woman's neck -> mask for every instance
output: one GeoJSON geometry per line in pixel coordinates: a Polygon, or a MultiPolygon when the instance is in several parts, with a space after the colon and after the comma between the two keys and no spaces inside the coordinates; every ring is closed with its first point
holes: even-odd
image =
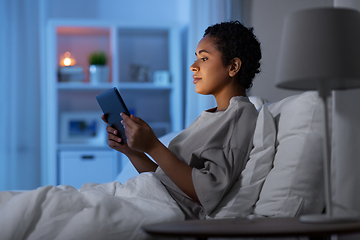
{"type": "Polygon", "coordinates": [[[227,92],[223,94],[215,96],[214,94],[217,104],[216,110],[214,111],[225,111],[228,107],[230,103],[230,99],[233,97],[238,96],[242,96],[246,97],[247,96],[244,88],[242,87],[238,88],[235,88],[231,89],[227,92]]]}

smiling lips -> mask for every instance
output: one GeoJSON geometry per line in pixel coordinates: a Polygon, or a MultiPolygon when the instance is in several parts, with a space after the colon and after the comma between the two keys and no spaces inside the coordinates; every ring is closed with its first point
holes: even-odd
{"type": "Polygon", "coordinates": [[[196,76],[193,76],[193,80],[194,78],[193,83],[196,84],[199,80],[200,82],[201,78],[196,76]]]}

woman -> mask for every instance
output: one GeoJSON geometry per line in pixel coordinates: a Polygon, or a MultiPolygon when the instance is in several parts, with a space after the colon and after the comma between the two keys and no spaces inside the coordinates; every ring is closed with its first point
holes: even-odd
{"type": "MultiPolygon", "coordinates": [[[[253,29],[244,27],[240,22],[236,21],[213,25],[206,29],[204,36],[198,44],[195,54],[196,59],[190,68],[193,73],[193,82],[197,93],[205,95],[212,95],[216,98],[217,107],[205,111],[186,129],[173,139],[167,148],[158,140],[149,125],[139,118],[132,115],[129,117],[124,114],[121,115],[123,119],[122,123],[126,132],[127,144],[123,144],[121,138],[116,136],[117,130],[107,125],[108,139],[108,145],[112,148],[125,154],[130,160],[139,173],[148,172],[155,172],[156,177],[160,179],[185,214],[187,218],[203,218],[214,210],[221,200],[227,193],[245,166],[252,144],[252,138],[257,116],[257,112],[246,96],[246,92],[252,85],[253,78],[259,71],[261,55],[260,45],[253,33],[253,29]],[[145,153],[151,156],[155,162],[148,158],[145,153]]],[[[102,118],[106,123],[106,118],[103,114],[102,118]]]]}

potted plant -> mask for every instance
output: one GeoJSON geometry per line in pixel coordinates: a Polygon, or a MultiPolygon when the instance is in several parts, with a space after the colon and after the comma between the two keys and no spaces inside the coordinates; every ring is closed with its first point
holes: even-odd
{"type": "Polygon", "coordinates": [[[90,82],[95,84],[108,81],[109,71],[109,69],[107,65],[107,57],[105,52],[101,51],[95,51],[89,55],[89,62],[90,66],[89,70],[90,74],[89,73],[90,78],[90,82]]]}

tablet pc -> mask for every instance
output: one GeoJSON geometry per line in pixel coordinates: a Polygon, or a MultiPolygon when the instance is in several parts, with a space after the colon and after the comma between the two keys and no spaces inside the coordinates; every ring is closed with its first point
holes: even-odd
{"type": "Polygon", "coordinates": [[[118,136],[122,139],[125,144],[127,141],[125,133],[125,129],[121,123],[122,118],[120,115],[121,112],[123,112],[127,115],[130,116],[130,114],[121,96],[116,87],[113,88],[108,90],[96,96],[96,98],[103,112],[106,116],[108,122],[110,126],[118,130],[118,136]]]}

